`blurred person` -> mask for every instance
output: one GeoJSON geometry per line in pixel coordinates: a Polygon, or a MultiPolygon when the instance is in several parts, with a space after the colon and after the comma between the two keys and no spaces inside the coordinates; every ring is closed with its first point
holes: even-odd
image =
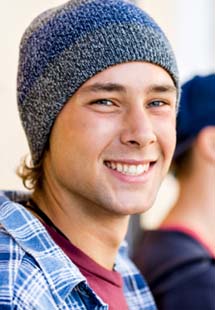
{"type": "Polygon", "coordinates": [[[165,35],[152,18],[127,0],[78,0],[71,1],[43,13],[33,21],[26,31],[21,41],[17,84],[18,105],[20,116],[28,141],[32,160],[24,162],[18,171],[25,185],[32,190],[28,193],[2,192],[0,198],[0,309],[39,310],[69,309],[154,310],[156,306],[146,283],[128,256],[124,240],[130,215],[143,212],[151,207],[161,183],[169,168],[174,151],[176,138],[176,115],[179,90],[178,73],[174,54],[165,35]]]}
{"type": "Polygon", "coordinates": [[[145,230],[134,253],[134,261],[145,275],[160,310],[215,310],[215,304],[215,73],[205,76],[195,76],[183,85],[177,124],[177,143],[172,168],[179,183],[179,194],[176,202],[157,230],[145,230]]]}

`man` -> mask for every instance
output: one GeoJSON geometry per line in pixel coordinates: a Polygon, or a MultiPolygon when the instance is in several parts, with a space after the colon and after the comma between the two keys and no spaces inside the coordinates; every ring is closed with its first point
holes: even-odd
{"type": "Polygon", "coordinates": [[[183,309],[198,310],[214,310],[215,304],[215,206],[215,81],[215,73],[207,76],[196,76],[183,85],[177,127],[178,138],[173,163],[173,169],[179,182],[179,195],[175,204],[166,217],[158,230],[150,231],[145,231],[140,245],[135,254],[135,261],[144,273],[157,302],[158,309],[164,310],[179,310],[183,309]]]}
{"type": "Polygon", "coordinates": [[[39,16],[26,31],[21,42],[18,76],[18,105],[21,119],[30,147],[32,163],[24,163],[19,172],[25,184],[33,190],[24,198],[12,193],[2,193],[0,218],[1,226],[1,277],[0,304],[3,309],[118,309],[139,309],[150,310],[155,309],[154,301],[143,279],[127,257],[123,241],[128,225],[129,215],[145,211],[152,205],[161,182],[168,170],[175,146],[175,126],[177,98],[179,90],[177,67],[173,53],[165,36],[156,23],[143,11],[127,1],[78,0],[70,1],[39,16]]]}

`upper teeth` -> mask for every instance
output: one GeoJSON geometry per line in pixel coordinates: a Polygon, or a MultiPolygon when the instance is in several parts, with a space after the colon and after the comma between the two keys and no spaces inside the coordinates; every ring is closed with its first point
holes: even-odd
{"type": "Polygon", "coordinates": [[[132,165],[120,163],[112,162],[106,162],[106,165],[110,168],[117,171],[127,175],[140,175],[147,171],[149,168],[150,163],[144,164],[140,164],[136,165],[132,164],[132,165]]]}

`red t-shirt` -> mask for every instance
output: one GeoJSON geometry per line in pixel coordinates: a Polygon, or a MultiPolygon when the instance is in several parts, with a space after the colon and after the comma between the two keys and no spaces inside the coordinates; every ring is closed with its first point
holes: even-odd
{"type": "Polygon", "coordinates": [[[43,223],[52,238],[65,253],[80,270],[81,272],[86,278],[90,286],[103,301],[109,305],[109,310],[127,310],[128,308],[123,292],[123,283],[121,275],[117,272],[106,269],[94,261],[88,256],[70,242],[54,229],[45,223],[43,223]]]}

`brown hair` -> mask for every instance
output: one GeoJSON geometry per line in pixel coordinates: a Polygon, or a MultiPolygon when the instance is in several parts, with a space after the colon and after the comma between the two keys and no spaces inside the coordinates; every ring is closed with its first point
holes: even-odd
{"type": "Polygon", "coordinates": [[[22,180],[23,185],[28,189],[33,190],[37,189],[42,187],[43,171],[43,157],[41,160],[38,164],[34,165],[31,159],[28,158],[28,156],[25,156],[21,161],[21,162],[16,171],[17,174],[22,180]]]}
{"type": "Polygon", "coordinates": [[[189,175],[192,169],[192,156],[193,150],[191,146],[190,148],[173,160],[171,167],[171,170],[178,179],[185,177],[189,175]]]}

